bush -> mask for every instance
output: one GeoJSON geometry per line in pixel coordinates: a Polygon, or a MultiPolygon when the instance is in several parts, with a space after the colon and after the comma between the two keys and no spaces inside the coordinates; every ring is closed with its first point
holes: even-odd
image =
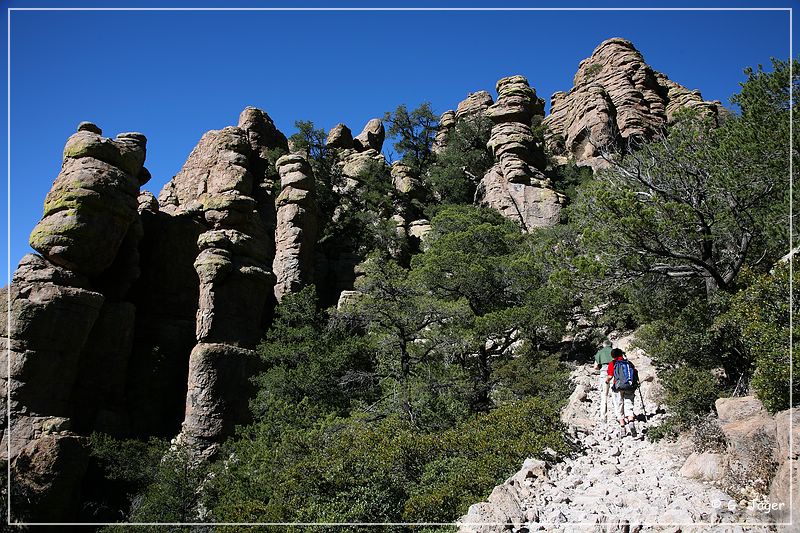
{"type": "Polygon", "coordinates": [[[717,378],[709,371],[695,366],[684,366],[672,369],[668,369],[662,372],[661,376],[665,394],[665,401],[671,408],[677,422],[686,426],[695,424],[697,420],[713,412],[715,400],[720,396],[720,389],[717,378]]]}
{"type": "MultiPolygon", "coordinates": [[[[790,338],[789,317],[789,264],[782,263],[775,267],[774,272],[755,278],[751,285],[734,296],[729,310],[717,320],[716,327],[736,337],[740,348],[750,365],[754,367],[751,385],[756,395],[772,413],[790,408],[790,369],[789,346],[790,338]]],[[[796,406],[800,404],[800,385],[795,381],[793,394],[796,406]]],[[[800,290],[796,281],[793,285],[794,301],[800,301],[800,290]]],[[[800,337],[800,331],[796,326],[790,335],[795,343],[800,337]]]]}
{"type": "Polygon", "coordinates": [[[305,404],[282,407],[282,417],[272,417],[248,428],[236,442],[229,444],[227,456],[233,458],[218,468],[208,490],[214,521],[330,521],[411,522],[426,521],[449,522],[464,514],[470,504],[486,498],[493,487],[519,468],[525,458],[540,455],[547,446],[561,453],[567,451],[558,417],[560,407],[534,398],[501,407],[443,431],[419,433],[397,415],[374,421],[363,415],[354,415],[347,418],[321,417],[305,404]]]}

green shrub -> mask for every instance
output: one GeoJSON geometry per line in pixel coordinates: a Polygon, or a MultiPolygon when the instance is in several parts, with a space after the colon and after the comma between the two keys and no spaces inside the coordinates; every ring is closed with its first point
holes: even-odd
{"type": "Polygon", "coordinates": [[[667,369],[660,373],[665,393],[665,401],[677,418],[677,422],[687,425],[693,424],[699,419],[713,412],[715,400],[720,396],[720,389],[717,378],[709,371],[696,366],[684,366],[676,368],[667,369]]]}
{"type": "MultiPolygon", "coordinates": [[[[772,413],[790,407],[790,369],[789,346],[790,340],[789,317],[789,292],[790,285],[788,264],[778,264],[772,273],[755,278],[751,285],[734,296],[729,311],[718,319],[716,326],[737,338],[740,349],[754,368],[751,385],[756,395],[772,413]]],[[[800,401],[800,386],[795,381],[793,394],[796,406],[800,401]]],[[[800,300],[800,293],[796,280],[793,285],[795,303],[800,300]]],[[[790,338],[795,342],[800,338],[800,330],[795,326],[790,338]]]]}

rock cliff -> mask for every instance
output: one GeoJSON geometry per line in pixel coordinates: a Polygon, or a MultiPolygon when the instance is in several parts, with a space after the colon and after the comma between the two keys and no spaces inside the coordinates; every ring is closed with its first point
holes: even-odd
{"type": "MultiPolygon", "coordinates": [[[[382,179],[388,195],[375,224],[391,221],[388,250],[401,264],[422,248],[430,226],[422,206],[430,197],[423,177],[401,161],[389,165],[381,152],[386,135],[382,121],[372,118],[357,136],[343,123],[330,130],[325,147],[333,154],[332,186],[319,189],[311,160],[293,151],[266,112],[248,106],[235,125],[204,133],[178,173],[156,195],[139,189],[151,178],[146,166],[146,137],[140,133],[121,133],[111,140],[93,123],[81,123],[64,147],[62,168],[44,202],[44,215],[29,236],[34,253],[24,256],[0,300],[0,331],[6,346],[0,368],[10,366],[11,374],[2,376],[0,410],[6,410],[6,386],[10,392],[11,428],[2,414],[0,456],[10,461],[12,476],[39,522],[76,520],[77,505],[91,469],[87,438],[94,430],[120,437],[176,437],[201,458],[211,457],[239,423],[247,420],[250,378],[257,370],[256,345],[271,322],[275,305],[288,294],[314,282],[324,306],[359,297],[353,290],[366,254],[363,246],[344,238],[323,238],[323,228],[357,209],[368,180],[382,179]],[[320,203],[331,187],[338,203],[322,214],[320,203]]],[[[629,141],[650,139],[683,109],[694,109],[716,120],[721,108],[652,70],[628,41],[613,38],[601,44],[579,67],[573,90],[554,95],[551,116],[544,118],[544,104],[524,76],[509,76],[496,82],[497,101],[486,91],[476,91],[442,116],[432,150],[440,153],[457,122],[485,116],[493,124],[487,146],[495,161],[477,185],[476,203],[493,208],[525,230],[557,224],[565,199],[548,179],[544,146],[532,127],[545,119],[547,147],[561,158],[596,167],[603,148],[623,148],[629,141]]],[[[574,428],[586,427],[585,411],[566,412],[564,421],[574,428]]],[[[786,422],[778,422],[775,431],[783,455],[788,454],[786,422]]],[[[539,465],[529,465],[523,481],[539,476],[539,465]]],[[[783,465],[780,477],[796,476],[783,465]]]]}

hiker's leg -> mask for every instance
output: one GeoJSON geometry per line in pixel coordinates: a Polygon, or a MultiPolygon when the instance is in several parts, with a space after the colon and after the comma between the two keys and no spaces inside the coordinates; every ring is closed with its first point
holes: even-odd
{"type": "Polygon", "coordinates": [[[612,392],[615,416],[621,426],[625,426],[625,419],[623,409],[623,401],[621,396],[621,392],[612,392]]]}
{"type": "Polygon", "coordinates": [[[630,421],[634,421],[635,417],[633,409],[635,396],[633,391],[623,391],[623,409],[626,419],[630,421]]]}
{"type": "Polygon", "coordinates": [[[627,423],[626,430],[627,428],[627,433],[634,437],[637,437],[637,429],[635,423],[635,418],[633,410],[633,405],[635,396],[633,391],[625,391],[623,394],[623,409],[627,423]]]}
{"type": "Polygon", "coordinates": [[[606,376],[602,374],[599,378],[600,409],[599,414],[600,420],[605,420],[607,415],[608,408],[608,404],[609,384],[606,380],[606,376]]]}

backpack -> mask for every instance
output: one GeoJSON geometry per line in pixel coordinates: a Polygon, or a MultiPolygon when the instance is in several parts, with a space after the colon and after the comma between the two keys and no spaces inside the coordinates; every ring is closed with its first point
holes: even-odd
{"type": "Polygon", "coordinates": [[[614,368],[613,372],[614,380],[614,389],[617,391],[631,391],[636,389],[638,385],[638,379],[637,372],[633,363],[626,359],[622,359],[614,362],[614,368]]]}

